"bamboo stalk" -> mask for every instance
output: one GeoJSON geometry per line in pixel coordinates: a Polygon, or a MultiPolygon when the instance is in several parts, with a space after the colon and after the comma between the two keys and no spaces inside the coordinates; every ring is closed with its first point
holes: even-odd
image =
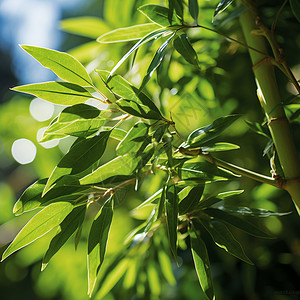
{"type": "MultiPolygon", "coordinates": [[[[286,183],[284,187],[290,194],[295,204],[297,210],[300,215],[300,162],[286,115],[282,106],[280,105],[281,101],[276,80],[273,66],[265,56],[259,53],[249,49],[249,53],[253,64],[253,70],[257,84],[259,100],[267,118],[269,127],[276,149],[279,159],[282,168],[286,179],[286,183]]],[[[256,23],[259,19],[255,11],[255,7],[252,1],[248,1],[247,4],[252,5],[252,9],[247,11],[240,16],[240,22],[245,38],[247,44],[252,47],[264,53],[267,53],[266,45],[266,41],[264,37],[255,33],[259,29],[256,23]]]]}

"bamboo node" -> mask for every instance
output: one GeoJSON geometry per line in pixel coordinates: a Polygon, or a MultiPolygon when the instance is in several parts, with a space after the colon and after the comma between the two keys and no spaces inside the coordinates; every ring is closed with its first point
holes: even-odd
{"type": "Polygon", "coordinates": [[[287,118],[285,117],[281,117],[279,118],[273,118],[269,120],[268,125],[269,127],[271,123],[279,121],[287,121],[287,118]]]}

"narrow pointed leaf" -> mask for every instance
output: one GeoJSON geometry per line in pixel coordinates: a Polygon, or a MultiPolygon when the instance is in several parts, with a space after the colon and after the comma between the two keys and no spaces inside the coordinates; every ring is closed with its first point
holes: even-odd
{"type": "Polygon", "coordinates": [[[199,202],[204,190],[205,185],[203,184],[199,184],[191,189],[186,197],[183,198],[181,202],[180,200],[179,207],[179,212],[180,214],[184,214],[189,212],[196,208],[199,202]]]}
{"type": "Polygon", "coordinates": [[[155,297],[157,297],[160,295],[161,291],[161,283],[156,266],[155,262],[153,261],[149,261],[147,267],[147,278],[148,280],[150,293],[155,297]]]}
{"type": "Polygon", "coordinates": [[[112,76],[115,72],[123,63],[131,54],[141,46],[146,43],[155,38],[157,39],[158,38],[170,31],[169,29],[158,29],[160,30],[156,30],[150,33],[137,42],[121,59],[114,67],[111,71],[108,78],[112,76]]]}
{"type": "Polygon", "coordinates": [[[151,21],[156,23],[164,27],[167,27],[171,25],[180,25],[180,23],[174,14],[171,20],[169,20],[169,8],[158,5],[151,4],[147,4],[140,7],[137,9],[141,12],[151,21]]]}
{"type": "Polygon", "coordinates": [[[158,29],[162,27],[154,23],[147,23],[145,24],[141,24],[128,27],[124,28],[119,28],[112,31],[106,33],[98,37],[97,40],[100,43],[112,43],[130,41],[140,39],[158,29]]]}
{"type": "Polygon", "coordinates": [[[127,154],[123,156],[119,156],[103,165],[96,169],[95,171],[80,179],[80,184],[82,185],[89,184],[93,184],[101,182],[111,177],[121,175],[132,175],[137,166],[139,162],[134,153],[130,154],[127,154]]]}
{"type": "Polygon", "coordinates": [[[86,209],[86,205],[82,206],[80,206],[73,209],[60,224],[56,234],[54,238],[52,239],[48,249],[43,259],[42,266],[42,270],[44,270],[52,257],[56,254],[59,250],[67,241],[76,230],[83,223],[85,215],[86,209]]]}
{"type": "Polygon", "coordinates": [[[62,105],[72,105],[80,103],[83,103],[89,99],[93,97],[86,89],[76,84],[65,82],[59,82],[53,81],[49,82],[25,85],[12,88],[12,90],[25,93],[30,94],[55,104],[62,105]]]}
{"type": "Polygon", "coordinates": [[[97,71],[100,75],[111,91],[115,94],[117,98],[122,98],[116,101],[116,103],[121,109],[132,115],[148,119],[154,119],[159,120],[163,119],[162,115],[156,106],[150,98],[129,83],[129,82],[119,75],[114,75],[108,79],[109,73],[106,71],[97,71]]]}
{"type": "Polygon", "coordinates": [[[77,203],[80,197],[83,202],[87,200],[82,197],[82,192],[88,188],[86,187],[81,187],[79,184],[78,179],[76,179],[71,176],[64,176],[55,183],[55,187],[50,191],[43,197],[42,196],[43,191],[46,185],[47,179],[43,179],[36,182],[27,188],[15,204],[13,210],[14,214],[17,216],[21,214],[35,209],[40,207],[44,207],[54,202],[69,202],[74,204],[77,203]]]}
{"type": "Polygon", "coordinates": [[[271,236],[256,226],[249,222],[245,219],[244,218],[233,215],[230,214],[224,211],[220,210],[216,208],[208,208],[203,211],[209,215],[222,221],[224,221],[228,224],[232,225],[239,229],[244,231],[251,235],[263,238],[272,238],[271,236]]]}
{"type": "Polygon", "coordinates": [[[239,146],[231,143],[221,142],[210,145],[206,145],[200,148],[204,152],[215,152],[226,151],[235,150],[240,148],[239,146]]]}
{"type": "Polygon", "coordinates": [[[273,212],[268,210],[262,209],[253,208],[245,207],[237,207],[223,206],[219,206],[218,209],[228,213],[232,215],[242,216],[261,217],[278,216],[282,216],[290,214],[292,212],[283,213],[273,212]]]}
{"type": "Polygon", "coordinates": [[[59,136],[62,137],[69,135],[80,137],[87,137],[91,135],[100,130],[102,126],[107,121],[100,116],[100,110],[94,107],[82,103],[69,107],[65,108],[60,114],[57,120],[48,127],[41,138],[40,142],[43,142],[47,137],[52,135],[55,137],[59,136]]]}
{"type": "Polygon", "coordinates": [[[216,16],[227,8],[233,1],[234,0],[223,0],[221,1],[220,1],[216,8],[214,13],[214,17],[216,16]]]}
{"type": "Polygon", "coordinates": [[[64,202],[59,202],[57,203],[53,203],[46,207],[38,213],[32,218],[29,221],[22,229],[15,238],[3,254],[2,261],[10,255],[16,251],[26,246],[41,237],[54,228],[60,224],[68,214],[72,211],[73,207],[72,203],[64,202]]]}
{"type": "Polygon", "coordinates": [[[176,260],[177,258],[177,236],[178,214],[178,199],[176,190],[175,185],[171,185],[167,187],[166,194],[165,207],[167,218],[167,226],[169,241],[170,248],[176,260]]]}
{"type": "Polygon", "coordinates": [[[88,294],[91,296],[96,282],[97,276],[104,259],[108,237],[113,215],[113,208],[112,199],[110,199],[103,207],[100,211],[95,218],[91,227],[88,239],[88,294]]]}
{"type": "Polygon", "coordinates": [[[232,179],[234,179],[239,176],[235,175],[231,172],[226,170],[221,169],[216,166],[209,163],[209,162],[204,161],[202,162],[196,162],[192,163],[190,162],[186,162],[178,169],[179,171],[179,175],[182,180],[194,180],[200,182],[205,182],[222,181],[232,179]]]}
{"type": "Polygon", "coordinates": [[[81,139],[75,142],[66,155],[65,155],[54,169],[49,178],[46,185],[44,190],[44,194],[48,191],[56,180],[65,175],[70,174],[76,174],[82,172],[88,168],[98,160],[100,159],[104,152],[106,147],[107,141],[110,135],[110,131],[105,131],[92,138],[88,139],[81,139]]]}
{"type": "MultiPolygon", "coordinates": [[[[175,10],[176,13],[178,17],[182,22],[183,20],[183,1],[181,0],[168,0],[169,4],[169,8],[173,10],[175,10]]],[[[169,16],[169,20],[170,22],[170,18],[169,16]]]]}
{"type": "Polygon", "coordinates": [[[227,116],[218,118],[211,124],[205,127],[194,130],[188,137],[187,142],[182,145],[182,147],[186,148],[195,147],[199,147],[210,141],[214,140],[216,138],[228,127],[239,118],[239,115],[229,115],[227,116]]]}
{"type": "Polygon", "coordinates": [[[182,56],[187,62],[199,68],[199,63],[197,54],[185,33],[183,33],[175,39],[173,43],[174,47],[182,56]]]}
{"type": "Polygon", "coordinates": [[[189,0],[188,5],[189,3],[189,11],[191,15],[194,19],[196,23],[197,23],[199,11],[198,0],[189,0]]]}
{"type": "Polygon", "coordinates": [[[290,4],[292,11],[294,15],[300,23],[300,4],[299,0],[290,0],[290,4]]]}
{"type": "Polygon", "coordinates": [[[55,73],[58,77],[69,82],[82,86],[92,86],[93,84],[91,79],[84,67],[80,62],[69,54],[45,48],[23,45],[22,48],[28,53],[32,56],[45,67],[48,68],[55,73]]]}
{"type": "Polygon", "coordinates": [[[201,238],[197,236],[194,232],[191,232],[190,237],[191,245],[191,249],[195,267],[200,284],[201,288],[203,292],[206,297],[204,298],[210,300],[214,299],[214,291],[212,282],[212,278],[209,259],[207,251],[205,244],[201,238]]]}
{"type": "Polygon", "coordinates": [[[150,79],[152,76],[154,72],[160,64],[163,59],[168,45],[172,39],[174,35],[173,35],[165,41],[159,48],[156,52],[148,68],[145,76],[140,87],[140,90],[144,89],[143,88],[150,79]]]}
{"type": "Polygon", "coordinates": [[[116,149],[118,155],[123,155],[127,153],[134,152],[136,153],[141,147],[143,144],[147,136],[149,127],[145,123],[139,122],[138,122],[130,129],[124,138],[118,145],[116,149]]]}
{"type": "Polygon", "coordinates": [[[161,271],[165,278],[167,280],[169,284],[174,285],[176,284],[176,280],[173,273],[171,260],[169,256],[166,252],[162,250],[158,250],[158,260],[160,265],[161,271]]]}
{"type": "Polygon", "coordinates": [[[201,219],[201,223],[209,233],[213,239],[216,244],[217,245],[221,248],[222,248],[232,255],[250,264],[253,264],[249,258],[245,254],[243,249],[239,243],[234,237],[225,224],[216,220],[206,221],[208,220],[201,219]]]}
{"type": "Polygon", "coordinates": [[[78,17],[65,19],[60,22],[60,29],[66,32],[95,39],[98,37],[102,34],[110,30],[110,28],[104,20],[99,18],[88,16],[90,17],[78,17]]]}

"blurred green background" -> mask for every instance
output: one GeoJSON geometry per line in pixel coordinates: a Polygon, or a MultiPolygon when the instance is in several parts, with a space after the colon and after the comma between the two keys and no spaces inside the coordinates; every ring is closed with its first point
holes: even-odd
{"type": "MultiPolygon", "coordinates": [[[[110,70],[130,47],[129,43],[101,45],[95,42],[96,37],[112,29],[146,22],[146,18],[135,10],[144,3],[165,3],[165,1],[101,0],[78,1],[2,0],[0,4],[1,69],[0,102],[0,248],[2,253],[8,244],[33,213],[15,217],[11,211],[15,202],[27,186],[39,178],[47,177],[72,142],[71,138],[40,145],[37,138],[50,121],[61,109],[43,101],[9,91],[9,87],[22,84],[46,81],[54,78],[50,71],[44,69],[20,49],[17,44],[28,44],[70,52],[84,64],[89,71],[96,68],[110,70]],[[61,24],[65,31],[59,29],[59,20],[85,16],[96,17],[88,24],[84,18],[79,21],[77,27],[67,22],[61,24]]],[[[225,139],[241,146],[241,150],[219,156],[231,162],[269,175],[269,159],[262,154],[268,140],[249,130],[244,120],[263,122],[263,115],[256,96],[256,88],[247,51],[227,42],[222,38],[210,32],[191,32],[188,33],[204,67],[200,76],[175,53],[167,53],[164,63],[147,87],[149,93],[160,106],[166,117],[171,112],[178,129],[183,136],[187,136],[193,129],[209,123],[217,117],[232,113],[242,113],[242,118],[225,133],[225,139]]],[[[288,195],[280,190],[242,178],[238,181],[217,184],[210,188],[214,190],[246,189],[243,194],[231,200],[235,203],[282,212],[292,211],[289,215],[279,218],[271,217],[262,221],[267,230],[274,235],[275,239],[266,240],[255,238],[238,231],[233,231],[256,266],[251,266],[241,262],[219,249],[207,238],[207,245],[210,258],[217,299],[299,299],[300,251],[299,218],[288,195]]],[[[0,263],[0,290],[2,299],[87,299],[86,249],[85,241],[90,223],[88,221],[83,230],[83,239],[75,253],[73,242],[69,242],[52,260],[46,270],[40,273],[41,259],[49,242],[49,234],[0,263]]],[[[139,222],[129,212],[159,188],[159,180],[149,179],[137,194],[129,187],[124,198],[120,199],[109,239],[108,255],[114,255],[119,249],[124,237],[139,222]]],[[[161,284],[161,299],[200,299],[198,282],[189,250],[180,249],[179,253],[180,261],[179,269],[174,262],[173,269],[177,282],[176,286],[161,284]]],[[[300,79],[300,26],[287,5],[283,10],[279,19],[276,31],[279,43],[283,46],[288,62],[300,79]]],[[[133,83],[138,85],[157,47],[155,43],[139,53],[134,67],[126,74],[129,63],[118,70],[133,83]]],[[[239,40],[243,38],[236,20],[226,19],[235,8],[231,8],[216,23],[218,30],[239,40]]],[[[283,1],[258,1],[263,19],[267,25],[271,25],[275,15],[283,1]]],[[[211,26],[211,17],[218,1],[199,1],[200,9],[199,24],[211,26]]],[[[283,102],[292,98],[294,92],[284,77],[277,71],[278,80],[283,102]]],[[[132,291],[124,292],[118,284],[104,299],[138,299],[132,291]]],[[[299,119],[296,115],[291,124],[297,145],[300,150],[299,119]]],[[[299,105],[294,102],[285,108],[290,115],[299,109],[299,105]]],[[[149,294],[145,299],[157,299],[149,294]]],[[[116,145],[112,143],[109,149],[114,149],[116,145]]]]}

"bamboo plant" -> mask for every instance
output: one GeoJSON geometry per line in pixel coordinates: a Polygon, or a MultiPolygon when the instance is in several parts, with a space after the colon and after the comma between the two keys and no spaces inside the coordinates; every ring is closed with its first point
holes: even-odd
{"type": "MultiPolygon", "coordinates": [[[[244,34],[245,41],[228,36],[211,25],[201,23],[199,16],[202,7],[197,0],[169,0],[166,5],[146,4],[139,7],[138,11],[147,19],[147,23],[117,29],[101,34],[97,39],[97,43],[113,45],[118,42],[135,43],[109,71],[98,68],[93,73],[70,54],[45,48],[23,45],[23,49],[41,64],[55,73],[61,80],[15,87],[14,91],[30,94],[55,104],[66,106],[52,122],[42,136],[41,142],[73,136],[76,140],[48,177],[37,181],[26,190],[14,206],[15,216],[36,209],[41,209],[21,230],[3,254],[2,260],[51,231],[55,233],[43,258],[42,271],[46,268],[50,260],[75,232],[75,245],[79,243],[88,210],[97,210],[87,240],[88,294],[101,300],[123,276],[126,289],[139,285],[142,277],[135,274],[145,273],[151,294],[158,296],[161,292],[158,286],[160,273],[170,285],[176,282],[171,265],[171,260],[178,261],[178,245],[188,242],[204,298],[214,300],[215,296],[204,231],[210,235],[215,244],[246,263],[253,264],[233,235],[228,224],[257,237],[270,238],[256,223],[257,218],[286,214],[245,206],[229,206],[226,200],[241,194],[242,190],[232,190],[212,193],[210,187],[223,181],[238,180],[242,176],[285,190],[289,193],[300,214],[300,165],[289,124],[277,86],[274,67],[284,73],[299,93],[300,88],[284,57],[284,53],[276,40],[276,24],[282,8],[289,2],[285,0],[270,29],[260,19],[255,1],[219,1],[211,18],[216,20],[226,8],[231,6],[244,34]],[[231,143],[218,141],[223,132],[241,117],[237,114],[222,115],[212,122],[189,132],[185,139],[171,113],[149,93],[146,86],[152,84],[154,71],[164,74],[165,63],[171,65],[173,52],[185,64],[193,66],[193,76],[205,76],[202,61],[195,45],[195,31],[212,34],[249,51],[257,86],[257,93],[270,133],[268,154],[271,162],[271,176],[258,173],[219,158],[218,152],[237,150],[239,146],[231,143]],[[131,185],[137,190],[148,184],[148,178],[158,178],[159,185],[155,193],[135,207],[134,212],[148,208],[149,213],[140,225],[135,228],[125,241],[120,253],[102,270],[108,238],[116,204],[116,195],[131,185]],[[128,73],[126,67],[130,57],[133,67],[139,54],[147,46],[156,46],[155,53],[146,68],[138,87],[117,73],[128,73]],[[117,141],[115,156],[106,161],[101,160],[111,140],[117,141]],[[96,102],[97,106],[88,105],[90,98],[96,102]],[[268,53],[268,44],[273,52],[268,53]]],[[[297,0],[289,0],[296,18],[300,19],[300,8],[297,0]]],[[[160,80],[162,85],[167,85],[167,79],[162,76],[160,80]]],[[[137,289],[138,296],[143,298],[143,289],[137,289]]],[[[65,28],[71,24],[65,21],[65,28]]]]}

